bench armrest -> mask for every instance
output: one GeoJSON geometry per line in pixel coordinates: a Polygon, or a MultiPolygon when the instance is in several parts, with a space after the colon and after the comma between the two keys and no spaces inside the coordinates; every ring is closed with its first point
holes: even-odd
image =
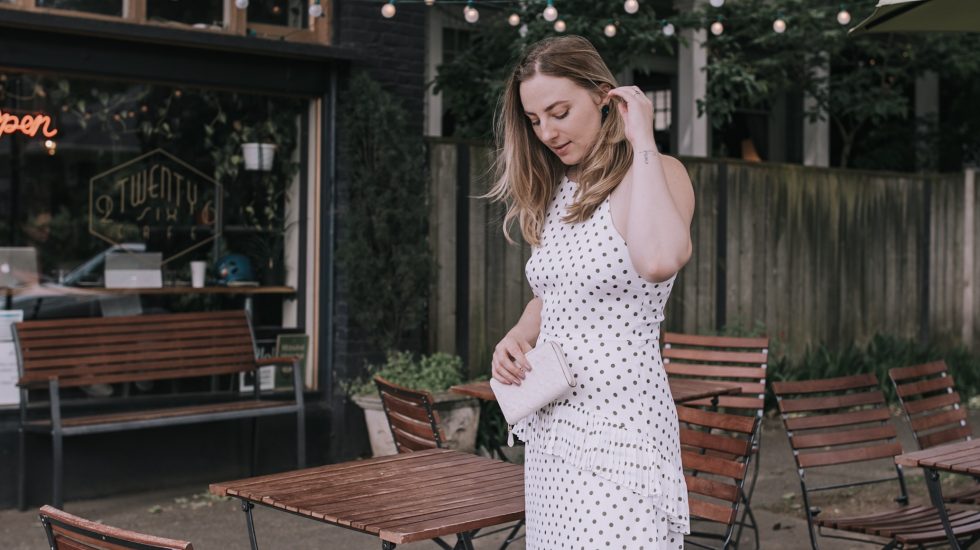
{"type": "Polygon", "coordinates": [[[287,356],[283,357],[269,357],[258,359],[256,359],[256,366],[282,365],[294,365],[298,361],[298,357],[287,356]]]}

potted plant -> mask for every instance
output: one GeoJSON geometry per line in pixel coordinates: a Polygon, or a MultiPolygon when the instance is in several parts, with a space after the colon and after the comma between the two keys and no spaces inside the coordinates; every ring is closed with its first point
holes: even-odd
{"type": "Polygon", "coordinates": [[[244,127],[242,131],[242,155],[245,171],[262,171],[267,172],[272,170],[274,160],[277,147],[271,137],[276,132],[270,119],[255,127],[251,126],[244,127]]]}
{"type": "Polygon", "coordinates": [[[365,377],[357,380],[350,386],[349,391],[353,401],[364,410],[373,456],[395,455],[396,450],[392,436],[373,377],[378,375],[393,383],[416,390],[424,390],[432,393],[448,448],[468,452],[475,452],[480,412],[479,400],[450,392],[449,387],[463,382],[461,375],[462,361],[458,356],[442,353],[423,356],[416,360],[410,351],[389,352],[385,363],[378,365],[367,365],[365,377]]]}

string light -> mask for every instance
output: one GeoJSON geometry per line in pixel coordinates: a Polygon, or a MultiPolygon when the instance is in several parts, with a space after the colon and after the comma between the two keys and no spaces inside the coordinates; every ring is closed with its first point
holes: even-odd
{"type": "Polygon", "coordinates": [[[717,36],[721,35],[724,31],[724,26],[720,19],[711,24],[710,31],[713,35],[717,36]]]}
{"type": "Polygon", "coordinates": [[[553,4],[553,0],[548,0],[547,5],[542,14],[544,19],[549,22],[553,22],[557,20],[558,16],[558,12],[553,4]]]}
{"type": "Polygon", "coordinates": [[[435,1],[436,0],[424,0],[424,2],[426,6],[430,6],[434,5],[435,1]]]}
{"type": "Polygon", "coordinates": [[[836,17],[837,21],[840,25],[848,25],[851,21],[851,14],[842,6],[836,17]]]}
{"type": "Polygon", "coordinates": [[[639,4],[638,0],[626,0],[624,3],[624,11],[629,14],[635,14],[639,9],[639,4]]]}
{"type": "Polygon", "coordinates": [[[249,4],[249,0],[235,0],[235,4],[236,8],[241,9],[243,10],[248,8],[249,4]]]}
{"type": "Polygon", "coordinates": [[[604,33],[606,37],[612,38],[616,36],[617,32],[617,28],[615,24],[609,22],[604,28],[604,33]]]}
{"type": "Polygon", "coordinates": [[[662,26],[662,32],[664,35],[669,37],[674,35],[676,30],[673,24],[668,22],[665,20],[662,26]]]}
{"type": "Polygon", "coordinates": [[[520,16],[516,13],[512,13],[508,18],[508,22],[510,25],[515,27],[521,24],[521,20],[520,16]]]}
{"type": "Polygon", "coordinates": [[[779,15],[772,25],[773,31],[779,34],[781,34],[785,32],[787,25],[785,20],[779,15]]]}
{"type": "Polygon", "coordinates": [[[389,0],[389,2],[383,5],[381,12],[384,17],[389,19],[395,16],[396,13],[395,0],[389,0]]]}
{"type": "Polygon", "coordinates": [[[725,2],[725,0],[710,0],[710,5],[715,8],[719,8],[723,6],[725,2]]]}
{"type": "Polygon", "coordinates": [[[320,0],[315,0],[314,4],[310,5],[308,12],[311,17],[316,18],[323,16],[323,8],[321,4],[320,5],[320,0]]]}
{"type": "Polygon", "coordinates": [[[472,5],[472,0],[470,0],[464,8],[464,17],[467,22],[472,24],[477,22],[479,19],[479,13],[477,9],[472,5]]]}
{"type": "Polygon", "coordinates": [[[566,23],[562,20],[560,19],[555,22],[554,27],[555,31],[560,33],[565,32],[566,28],[566,23]]]}

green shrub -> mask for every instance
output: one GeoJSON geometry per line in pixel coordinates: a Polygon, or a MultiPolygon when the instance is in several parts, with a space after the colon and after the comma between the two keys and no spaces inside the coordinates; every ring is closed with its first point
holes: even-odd
{"type": "Polygon", "coordinates": [[[379,365],[367,365],[365,376],[351,385],[350,394],[355,395],[373,394],[378,392],[372,378],[378,375],[395,384],[416,390],[423,390],[435,393],[447,391],[451,386],[463,383],[461,374],[463,362],[460,357],[445,353],[437,353],[427,356],[423,356],[416,360],[413,354],[407,351],[394,351],[388,353],[386,363],[379,365]]]}

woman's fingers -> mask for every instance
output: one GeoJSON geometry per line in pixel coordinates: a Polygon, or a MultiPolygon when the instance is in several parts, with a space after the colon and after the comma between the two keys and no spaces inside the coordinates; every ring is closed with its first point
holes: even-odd
{"type": "Polygon", "coordinates": [[[501,363],[495,359],[493,363],[493,367],[492,369],[494,378],[505,384],[511,384],[520,385],[520,378],[505,367],[501,365],[501,363]]]}
{"type": "Polygon", "coordinates": [[[521,342],[511,337],[505,337],[496,347],[492,364],[492,372],[495,378],[504,383],[511,383],[520,385],[521,380],[525,378],[526,372],[531,369],[524,353],[532,348],[525,342],[521,342]]]}

